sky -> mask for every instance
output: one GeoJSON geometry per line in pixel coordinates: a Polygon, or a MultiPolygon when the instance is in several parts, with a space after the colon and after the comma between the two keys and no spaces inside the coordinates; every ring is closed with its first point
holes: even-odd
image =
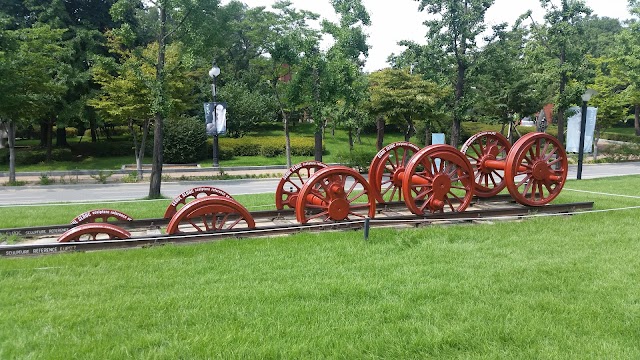
{"type": "MultiPolygon", "coordinates": [[[[362,0],[371,17],[371,26],[366,29],[370,47],[369,54],[364,71],[372,72],[389,66],[385,60],[393,53],[399,53],[404,49],[396,43],[401,40],[410,40],[420,43],[425,43],[426,28],[421,24],[428,16],[424,13],[418,12],[418,2],[414,0],[362,0]]],[[[495,0],[494,5],[487,11],[486,20],[489,28],[493,25],[504,22],[512,23],[520,15],[528,10],[532,10],[534,19],[541,22],[544,13],[539,0],[495,0]]],[[[592,9],[594,14],[600,17],[611,17],[623,20],[629,18],[629,13],[627,9],[627,0],[585,0],[586,4],[592,9]]],[[[328,0],[291,0],[294,8],[309,10],[331,21],[336,21],[337,18],[328,0]]],[[[262,6],[269,7],[276,0],[239,0],[251,7],[262,6]]],[[[329,42],[325,42],[324,47],[329,46],[329,42]]],[[[224,5],[229,1],[223,1],[224,5]]]]}

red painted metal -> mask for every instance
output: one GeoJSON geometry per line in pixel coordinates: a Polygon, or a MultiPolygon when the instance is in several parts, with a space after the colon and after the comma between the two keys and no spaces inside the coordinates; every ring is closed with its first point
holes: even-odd
{"type": "Polygon", "coordinates": [[[327,165],[318,161],[306,161],[293,166],[283,175],[277,187],[276,194],[276,207],[279,211],[285,208],[285,207],[294,208],[296,204],[299,192],[302,188],[307,180],[317,171],[327,167],[327,165]]]}
{"type": "Polygon", "coordinates": [[[529,133],[520,138],[513,146],[506,160],[505,176],[507,180],[507,187],[512,197],[521,204],[531,206],[544,206],[558,196],[567,178],[568,169],[567,155],[561,143],[554,137],[545,133],[529,133]]]}
{"type": "Polygon", "coordinates": [[[95,210],[88,211],[79,215],[71,221],[71,224],[80,224],[101,222],[105,223],[111,221],[120,221],[125,222],[134,220],[133,218],[126,214],[116,210],[106,209],[99,209],[95,210]]]}
{"type": "Polygon", "coordinates": [[[332,166],[320,170],[311,176],[299,192],[296,207],[296,217],[299,223],[306,223],[313,220],[334,221],[361,219],[368,217],[373,218],[375,214],[376,203],[374,194],[370,185],[362,175],[350,168],[343,166],[332,166]]]}
{"type": "Polygon", "coordinates": [[[473,169],[467,157],[456,149],[448,145],[439,144],[429,146],[421,150],[413,156],[407,165],[403,177],[403,184],[402,189],[405,202],[410,211],[417,215],[423,215],[426,211],[433,212],[460,212],[465,210],[471,202],[474,190],[473,169]]]}
{"type": "Polygon", "coordinates": [[[463,144],[461,151],[469,158],[474,171],[474,193],[479,197],[489,197],[494,196],[501,192],[506,186],[506,182],[504,174],[504,170],[506,166],[506,159],[512,145],[509,142],[501,133],[489,131],[484,131],[474,135],[463,144]]]}
{"type": "Polygon", "coordinates": [[[387,201],[402,201],[402,175],[408,162],[412,156],[420,150],[418,146],[408,142],[396,142],[386,146],[378,152],[371,162],[368,179],[377,201],[380,203],[387,201]]]}
{"type": "Polygon", "coordinates": [[[62,242],[94,241],[99,240],[127,239],[131,237],[131,233],[115,225],[106,223],[85,223],[77,226],[67,231],[60,236],[57,241],[62,242]]]}
{"type": "Polygon", "coordinates": [[[202,198],[208,196],[218,196],[233,199],[231,195],[222,190],[215,187],[209,186],[202,186],[190,189],[176,196],[166,209],[164,216],[165,219],[170,219],[177,213],[178,209],[193,199],[202,198]]]}
{"type": "Polygon", "coordinates": [[[249,211],[236,201],[230,198],[218,196],[209,196],[191,201],[180,209],[171,219],[167,227],[167,234],[173,234],[184,232],[199,232],[216,231],[242,227],[251,228],[255,228],[255,222],[249,211]]]}

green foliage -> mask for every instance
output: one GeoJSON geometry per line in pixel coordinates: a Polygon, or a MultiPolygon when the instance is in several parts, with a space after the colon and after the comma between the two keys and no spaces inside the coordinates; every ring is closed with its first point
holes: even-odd
{"type": "Polygon", "coordinates": [[[218,98],[222,101],[227,101],[227,129],[229,136],[236,137],[241,137],[246,133],[252,131],[257,124],[261,122],[267,122],[276,120],[276,102],[271,95],[264,92],[264,90],[256,90],[252,91],[244,84],[238,81],[232,81],[220,88],[218,98]]]}
{"type": "MultiPolygon", "coordinates": [[[[47,157],[46,149],[38,148],[31,149],[27,148],[28,149],[16,149],[16,165],[26,165],[42,163],[46,161],[47,157]]],[[[51,157],[52,161],[72,161],[74,157],[71,149],[65,148],[53,148],[51,152],[51,157]]],[[[9,163],[9,149],[0,149],[0,165],[5,165],[9,163]]]]}
{"type": "Polygon", "coordinates": [[[183,164],[184,163],[193,163],[206,157],[206,146],[207,136],[202,122],[197,118],[171,118],[166,120],[164,124],[163,153],[165,163],[183,164]]]}
{"type": "Polygon", "coordinates": [[[42,173],[39,178],[39,182],[37,182],[41,185],[49,185],[55,183],[55,181],[49,177],[49,175],[45,173],[42,173]]]}
{"type": "Polygon", "coordinates": [[[104,171],[100,170],[97,174],[92,174],[89,176],[98,182],[98,183],[102,184],[106,184],[109,178],[113,175],[113,171],[104,171]]]}

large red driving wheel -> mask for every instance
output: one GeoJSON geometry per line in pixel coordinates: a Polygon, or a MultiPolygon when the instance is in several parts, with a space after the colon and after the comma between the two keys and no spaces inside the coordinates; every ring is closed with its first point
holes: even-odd
{"type": "Polygon", "coordinates": [[[505,173],[508,189],[512,197],[521,204],[531,206],[542,206],[547,204],[559,194],[566,180],[568,172],[567,155],[561,143],[554,137],[545,133],[529,133],[520,138],[513,146],[507,158],[505,173]]]}
{"type": "Polygon", "coordinates": [[[188,202],[194,199],[201,198],[209,196],[219,196],[228,198],[232,200],[232,196],[222,190],[212,186],[202,186],[190,189],[176,196],[168,206],[165,212],[164,217],[166,219],[170,219],[176,214],[178,210],[188,202]]]}
{"type": "Polygon", "coordinates": [[[191,201],[179,210],[171,219],[167,228],[167,234],[173,234],[184,232],[204,232],[224,230],[239,228],[255,228],[255,222],[252,216],[243,206],[233,199],[217,196],[211,196],[191,201]]]}
{"type": "Polygon", "coordinates": [[[327,167],[327,165],[318,161],[306,161],[293,166],[283,175],[277,187],[276,194],[276,207],[279,211],[285,208],[285,207],[294,208],[297,202],[298,194],[308,179],[317,171],[327,167]]]}
{"type": "Polygon", "coordinates": [[[306,182],[299,194],[296,206],[296,216],[299,223],[306,223],[313,220],[328,221],[336,221],[362,219],[368,217],[373,218],[375,214],[376,202],[370,186],[364,177],[354,170],[344,166],[331,166],[318,171],[306,182]]]}
{"type": "Polygon", "coordinates": [[[459,212],[464,211],[472,201],[474,184],[473,179],[473,170],[466,156],[456,149],[448,145],[440,144],[426,147],[414,155],[407,165],[403,178],[403,185],[402,189],[405,202],[411,212],[417,215],[422,215],[426,212],[442,212],[446,211],[459,212]]]}
{"type": "Polygon", "coordinates": [[[498,132],[485,131],[476,134],[467,140],[461,148],[461,152],[471,159],[471,164],[474,171],[475,195],[482,197],[489,197],[494,196],[501,192],[506,186],[505,173],[504,169],[492,167],[490,162],[495,161],[505,162],[511,146],[507,138],[498,132]]]}
{"type": "Polygon", "coordinates": [[[67,231],[60,236],[57,241],[62,242],[97,241],[100,240],[129,239],[131,236],[130,232],[112,224],[102,223],[85,223],[77,226],[67,231]]]}
{"type": "Polygon", "coordinates": [[[376,198],[379,203],[402,200],[402,175],[405,170],[406,165],[414,154],[421,150],[418,146],[408,142],[396,142],[388,145],[379,151],[373,159],[371,165],[368,179],[376,198]]]}

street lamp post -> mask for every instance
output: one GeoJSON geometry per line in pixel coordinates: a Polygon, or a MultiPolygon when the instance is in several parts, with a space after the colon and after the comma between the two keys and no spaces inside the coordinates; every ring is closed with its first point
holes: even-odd
{"type": "Polygon", "coordinates": [[[213,111],[213,126],[214,130],[213,137],[213,167],[215,168],[219,167],[218,150],[218,144],[217,121],[217,104],[216,97],[217,93],[216,88],[216,80],[218,75],[220,75],[220,69],[213,60],[212,67],[209,71],[209,76],[213,79],[212,88],[212,93],[214,106],[213,111]]]}
{"type": "Polygon", "coordinates": [[[586,129],[587,111],[588,109],[587,104],[591,97],[596,94],[596,91],[588,88],[582,96],[581,120],[580,129],[580,136],[578,158],[577,179],[581,180],[582,176],[582,172],[584,152],[585,135],[586,129]]]}

